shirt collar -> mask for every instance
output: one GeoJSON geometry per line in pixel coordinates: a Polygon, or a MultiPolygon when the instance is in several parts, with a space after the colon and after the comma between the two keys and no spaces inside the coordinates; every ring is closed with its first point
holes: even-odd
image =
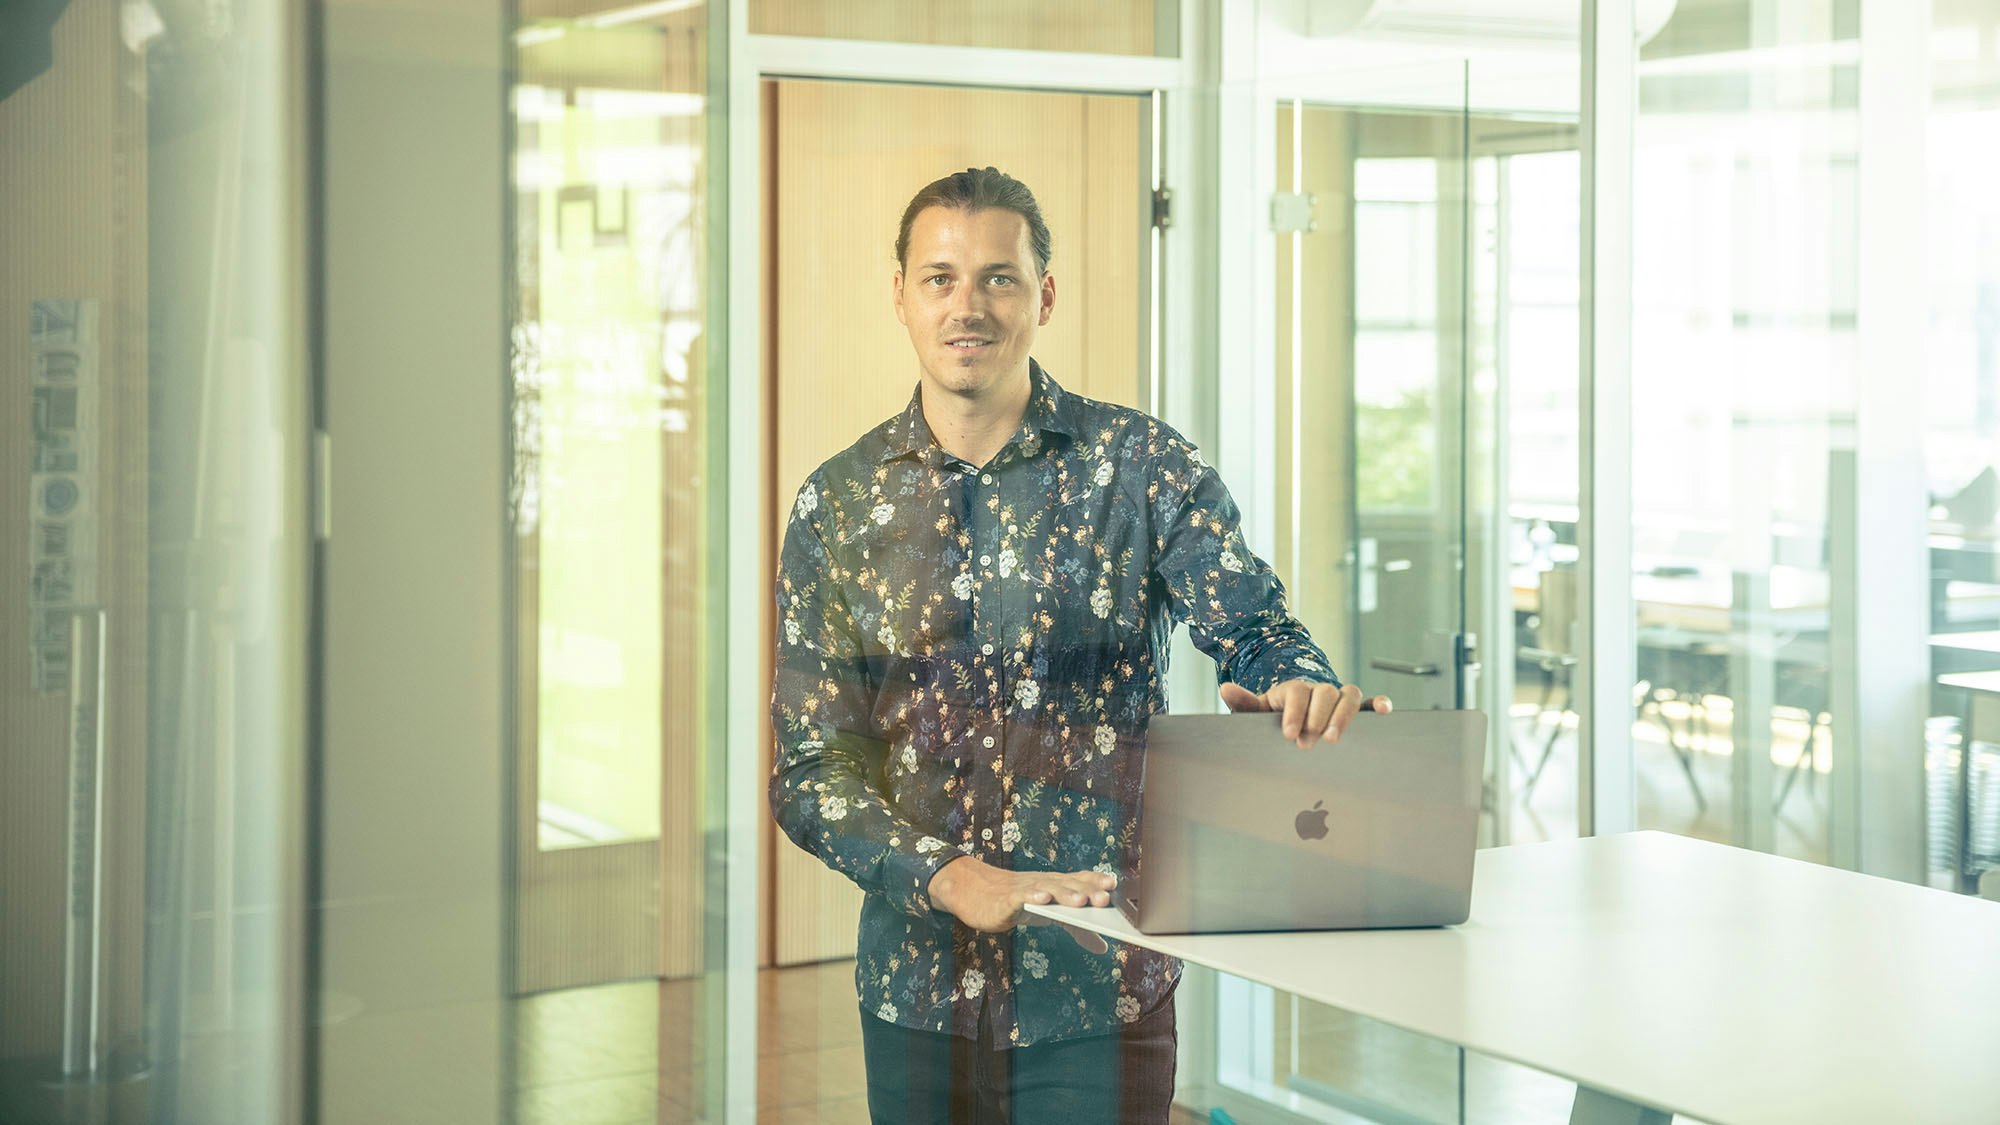
{"type": "MultiPolygon", "coordinates": [[[[1077,415],[1081,400],[1060,387],[1037,362],[1030,359],[1031,395],[1017,441],[1032,441],[1037,433],[1055,435],[1072,440],[1083,431],[1081,421],[1077,415]]],[[[881,461],[886,462],[936,449],[943,453],[923,414],[921,387],[919,382],[903,412],[891,420],[885,432],[881,461]]]]}

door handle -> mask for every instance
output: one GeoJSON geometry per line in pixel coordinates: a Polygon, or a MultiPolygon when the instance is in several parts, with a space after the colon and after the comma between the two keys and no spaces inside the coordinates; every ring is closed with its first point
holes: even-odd
{"type": "Polygon", "coordinates": [[[1440,665],[1427,663],[1417,663],[1390,659],[1374,658],[1369,662],[1372,669],[1416,676],[1434,676],[1439,674],[1441,670],[1440,665]]]}

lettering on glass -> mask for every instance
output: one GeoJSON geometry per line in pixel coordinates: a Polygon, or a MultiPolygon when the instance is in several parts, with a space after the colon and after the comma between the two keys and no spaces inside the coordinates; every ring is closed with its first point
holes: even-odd
{"type": "Polygon", "coordinates": [[[30,306],[31,431],[29,569],[31,675],[33,690],[49,693],[67,691],[71,661],[69,620],[76,611],[96,604],[96,514],[99,501],[94,425],[97,407],[99,360],[99,305],[94,299],[37,299],[30,306]]]}

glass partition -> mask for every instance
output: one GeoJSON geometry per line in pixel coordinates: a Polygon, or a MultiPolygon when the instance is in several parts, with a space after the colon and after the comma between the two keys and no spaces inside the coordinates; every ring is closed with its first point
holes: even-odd
{"type": "Polygon", "coordinates": [[[310,626],[309,395],[300,135],[306,108],[287,62],[300,56],[306,30],[288,4],[249,0],[191,19],[163,19],[153,5],[31,4],[8,10],[0,59],[0,602],[0,1014],[0,1118],[40,1121],[279,1121],[296,1109],[308,1048],[303,898],[310,626]]]}
{"type": "MultiPolygon", "coordinates": [[[[1416,28],[1379,12],[1348,28],[1268,12],[1259,22],[1259,80],[1235,95],[1269,113],[1269,209],[1255,220],[1269,231],[1273,352],[1269,415],[1249,408],[1253,427],[1270,427],[1272,559],[1299,613],[1345,679],[1393,696],[1398,708],[1471,707],[1491,716],[1481,843],[1575,836],[1578,813],[1576,722],[1569,681],[1586,648],[1576,630],[1579,292],[1578,27],[1483,24],[1473,14],[1416,28]]],[[[1194,977],[1214,990],[1216,1103],[1238,1114],[1283,1112],[1337,1120],[1537,1119],[1567,1112],[1575,1086],[1382,1023],[1236,980],[1194,977]]]]}
{"type": "Polygon", "coordinates": [[[516,717],[513,1104],[521,1122],[708,1120],[721,1107],[720,1050],[703,1043],[721,993],[704,974],[724,957],[708,925],[719,889],[709,878],[718,721],[711,711],[722,639],[713,622],[718,483],[712,466],[723,416],[711,374],[716,343],[709,184],[722,173],[711,146],[710,22],[726,15],[711,5],[621,6],[524,3],[513,31],[509,507],[512,554],[516,717]]]}
{"type": "Polygon", "coordinates": [[[1830,858],[1831,772],[1841,745],[1828,713],[1830,580],[1828,519],[1831,451],[1852,444],[1856,386],[1857,44],[1852,5],[1822,3],[1753,5],[1729,19],[1702,19],[1685,10],[1640,52],[1633,276],[1633,556],[1638,674],[1633,742],[1639,824],[1824,862],[1830,858]]]}
{"type": "Polygon", "coordinates": [[[1488,613],[1489,628],[1512,629],[1512,659],[1492,649],[1493,691],[1508,707],[1507,775],[1513,808],[1495,842],[1524,843],[1577,835],[1579,802],[1577,670],[1588,650],[1580,625],[1577,541],[1580,451],[1578,359],[1580,168],[1574,124],[1556,119],[1534,128],[1493,129],[1498,150],[1476,160],[1475,198],[1480,227],[1474,299],[1478,329],[1476,380],[1492,379],[1499,418],[1489,431],[1504,452],[1495,461],[1495,491],[1507,499],[1492,557],[1505,578],[1499,614],[1488,613]]]}
{"type": "Polygon", "coordinates": [[[1931,636],[1931,671],[1941,684],[1931,702],[1925,737],[1927,868],[1932,885],[2000,897],[2000,733],[1990,695],[1975,705],[1964,685],[2000,687],[2000,606],[1971,613],[1965,592],[2000,580],[2000,331],[2000,200],[1990,188],[2000,171],[1991,139],[2000,133],[2000,2],[1937,5],[1930,44],[1931,88],[1924,225],[1928,272],[1925,292],[1930,328],[1926,357],[1924,445],[1934,617],[1941,617],[1931,636]]]}

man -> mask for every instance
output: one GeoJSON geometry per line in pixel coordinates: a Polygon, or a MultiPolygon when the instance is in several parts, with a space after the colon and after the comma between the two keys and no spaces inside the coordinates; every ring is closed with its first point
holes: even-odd
{"type": "Polygon", "coordinates": [[[779,749],[769,795],[775,817],[791,840],[864,888],[857,968],[871,1111],[876,1121],[1166,1122],[1173,1090],[1175,960],[1087,935],[1027,925],[1026,904],[1105,905],[1134,844],[1145,723],[1163,710],[1170,629],[1180,620],[1217,665],[1223,701],[1234,710],[1273,710],[1301,749],[1336,740],[1365,704],[1357,688],[1343,686],[1287,607],[1279,580],[1245,545],[1228,491],[1187,441],[1153,417],[1067,393],[1030,357],[1036,333],[1056,307],[1050,235],[1030,191],[989,167],[949,175],[920,190],[905,210],[896,247],[893,304],[915,350],[922,377],[908,407],[814,471],[797,494],[780,559],[774,721],[779,749]]]}

